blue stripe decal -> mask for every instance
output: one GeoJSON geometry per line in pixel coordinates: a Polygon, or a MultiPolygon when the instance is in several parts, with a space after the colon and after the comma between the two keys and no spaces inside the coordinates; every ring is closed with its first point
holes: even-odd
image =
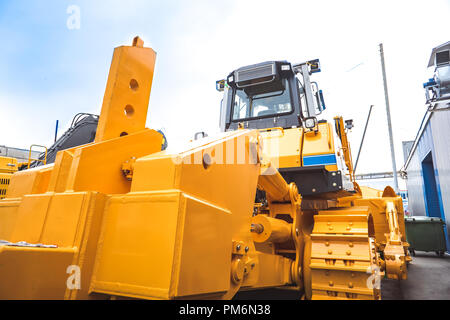
{"type": "Polygon", "coordinates": [[[337,164],[337,162],[335,154],[325,154],[327,155],[323,155],[309,156],[303,157],[303,165],[306,166],[327,165],[333,165],[337,164]]]}

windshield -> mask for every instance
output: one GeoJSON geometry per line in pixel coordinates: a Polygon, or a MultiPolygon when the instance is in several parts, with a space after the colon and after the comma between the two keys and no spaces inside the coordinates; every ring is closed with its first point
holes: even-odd
{"type": "Polygon", "coordinates": [[[263,93],[250,96],[242,89],[237,89],[235,92],[233,114],[233,120],[238,120],[274,115],[291,112],[292,110],[289,88],[289,84],[286,78],[284,80],[284,90],[263,93]]]}

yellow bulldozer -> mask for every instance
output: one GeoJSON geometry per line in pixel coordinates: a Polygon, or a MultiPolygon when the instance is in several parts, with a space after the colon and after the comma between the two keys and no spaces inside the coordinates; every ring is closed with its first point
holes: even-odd
{"type": "Polygon", "coordinates": [[[5,199],[0,201],[0,299],[232,299],[239,291],[284,288],[302,293],[304,299],[381,299],[380,278],[406,279],[409,258],[405,237],[402,200],[390,187],[380,191],[360,186],[355,182],[347,133],[350,123],[337,116],[332,124],[317,118],[325,108],[322,92],[310,76],[321,69],[319,59],[295,65],[285,61],[272,61],[236,69],[224,80],[217,82],[217,87],[224,95],[221,108],[220,135],[195,140],[180,150],[162,150],[163,134],[145,127],[156,56],[152,49],[146,48],[137,36],[131,45],[115,48],[96,135],[94,142],[58,152],[54,163],[18,172],[13,175],[5,199]]]}

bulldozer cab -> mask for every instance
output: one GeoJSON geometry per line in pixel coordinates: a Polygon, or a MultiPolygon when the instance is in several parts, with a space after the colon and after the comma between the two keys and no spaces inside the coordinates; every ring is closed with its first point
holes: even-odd
{"type": "MultiPolygon", "coordinates": [[[[259,130],[263,140],[263,152],[288,183],[295,182],[302,196],[316,196],[320,194],[347,191],[354,192],[351,156],[345,133],[337,128],[344,128],[343,124],[336,127],[339,139],[335,139],[331,123],[317,118],[325,109],[323,95],[317,83],[311,80],[311,75],[321,71],[319,59],[317,59],[294,65],[286,61],[270,61],[240,68],[230,73],[227,78],[216,83],[217,90],[224,92],[221,109],[220,126],[222,132],[236,130],[242,128],[259,130]]],[[[335,122],[340,124],[341,119],[339,117],[335,122]]]]}
{"type": "Polygon", "coordinates": [[[287,128],[300,127],[307,124],[307,119],[314,118],[325,108],[322,94],[315,82],[311,83],[309,78],[312,73],[320,71],[319,59],[293,66],[288,61],[270,61],[240,68],[232,72],[225,80],[217,81],[217,89],[224,92],[224,98],[222,102],[220,122],[221,131],[231,131],[241,127],[252,129],[265,129],[275,127],[287,128]],[[303,76],[298,78],[297,74],[303,76]]]}

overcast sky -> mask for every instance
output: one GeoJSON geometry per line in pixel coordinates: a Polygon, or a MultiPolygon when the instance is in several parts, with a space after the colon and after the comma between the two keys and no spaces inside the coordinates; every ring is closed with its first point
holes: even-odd
{"type": "Polygon", "coordinates": [[[322,116],[328,120],[339,114],[356,122],[351,136],[354,158],[357,153],[369,106],[375,105],[358,171],[362,173],[392,171],[378,46],[381,41],[384,45],[398,169],[404,164],[401,141],[414,139],[425,111],[423,84],[433,73],[426,66],[433,47],[450,40],[450,0],[406,1],[318,1],[264,1],[178,1],[118,0],[98,1],[76,0],[0,0],[0,37],[2,41],[0,53],[0,145],[27,148],[34,143],[50,145],[53,139],[55,123],[58,118],[64,131],[79,111],[99,114],[114,46],[130,45],[135,34],[141,36],[158,54],[147,123],[147,127],[165,130],[170,144],[183,143],[199,131],[218,132],[220,93],[215,91],[215,81],[223,78],[238,67],[269,60],[285,60],[296,62],[320,58],[323,72],[314,76],[324,93],[328,109],[322,116]],[[67,7],[77,5],[81,11],[80,29],[68,30],[67,25],[67,7]]]}

